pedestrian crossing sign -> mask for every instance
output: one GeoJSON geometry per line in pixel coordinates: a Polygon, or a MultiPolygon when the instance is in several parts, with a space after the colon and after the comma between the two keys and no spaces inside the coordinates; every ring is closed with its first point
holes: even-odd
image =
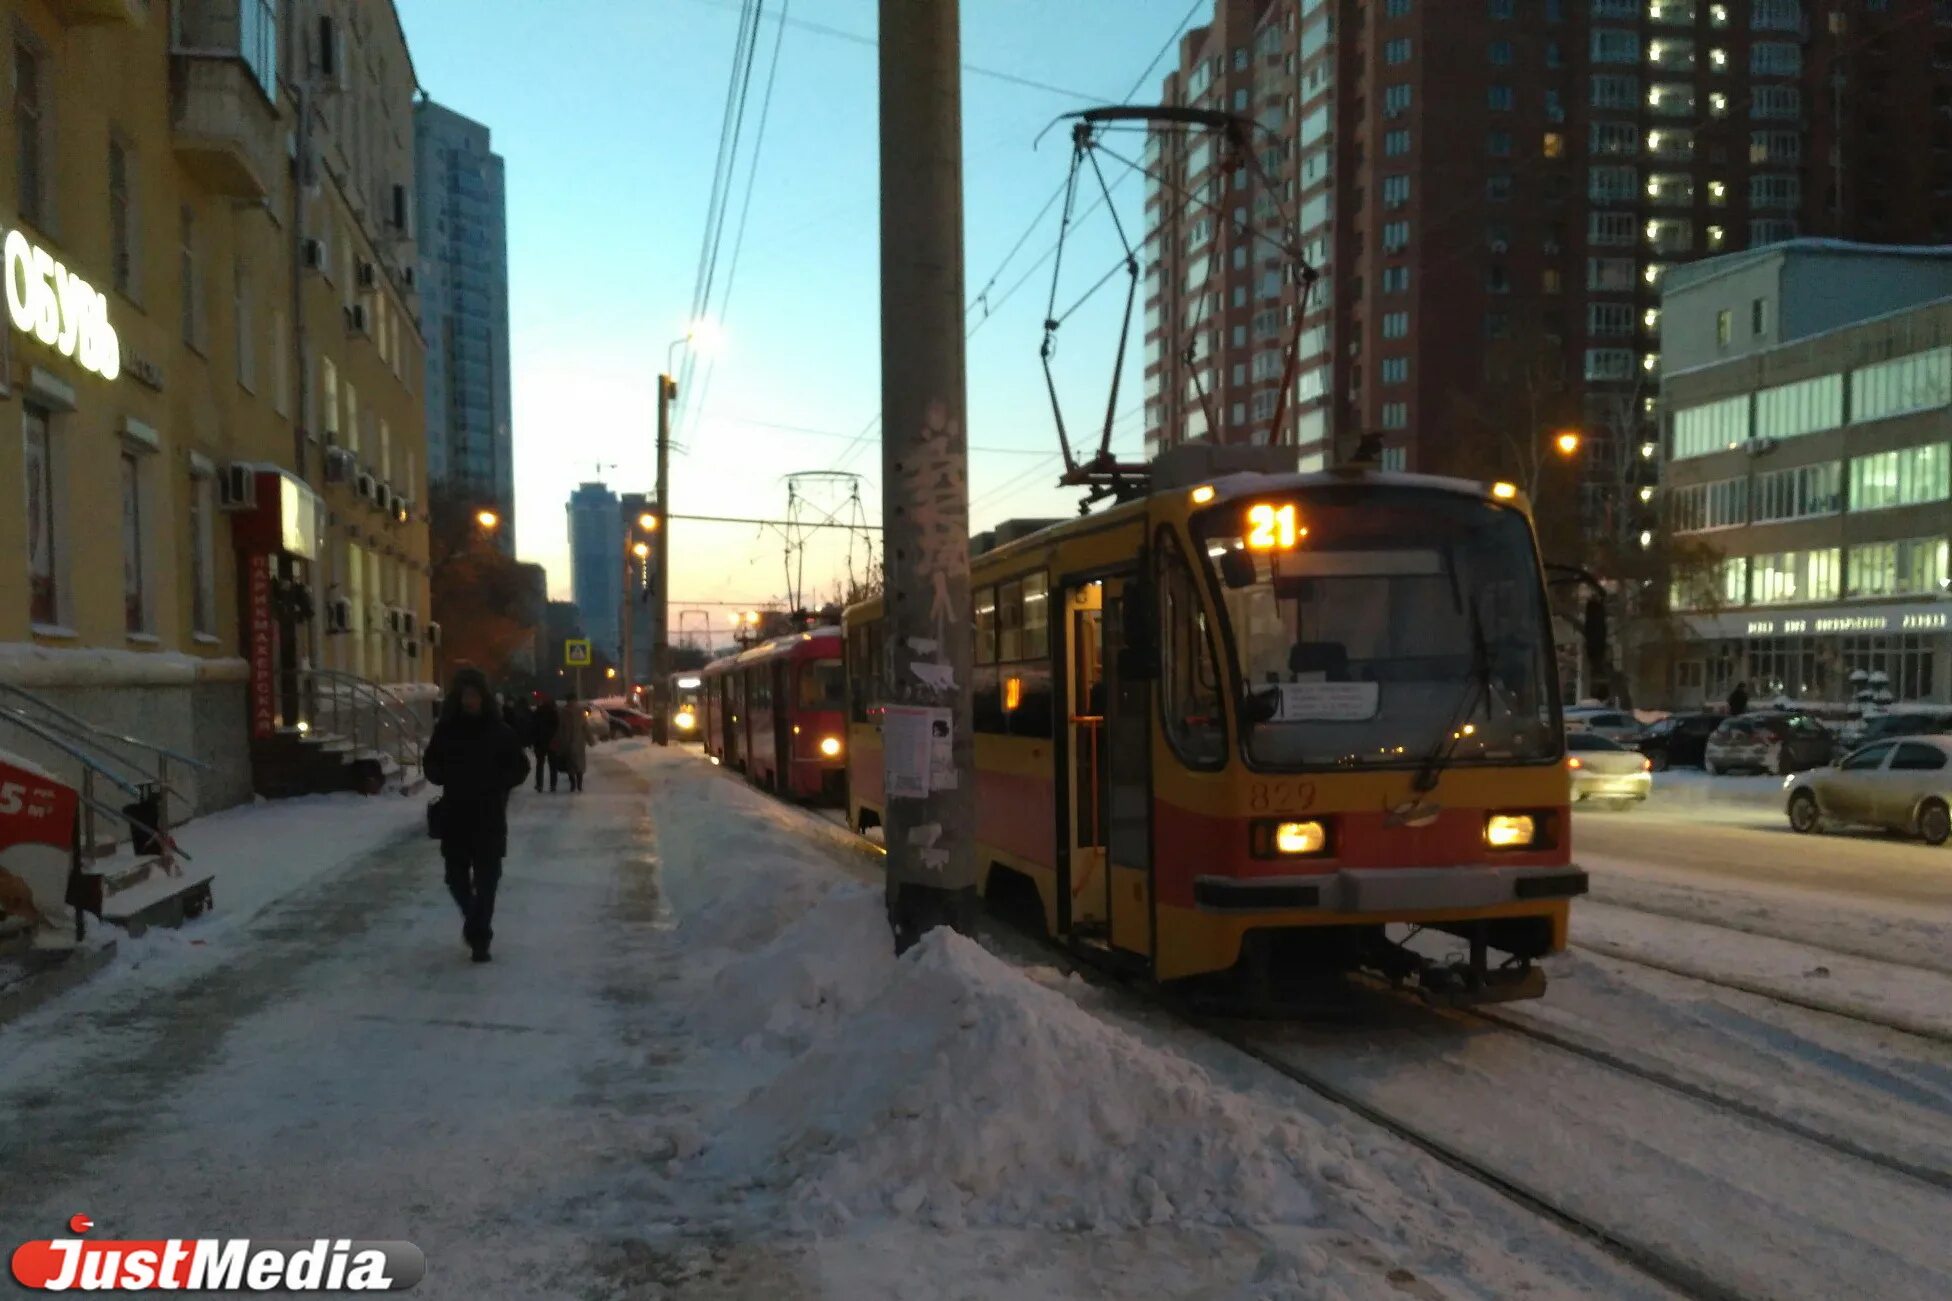
{"type": "Polygon", "coordinates": [[[565,639],[564,661],[567,666],[579,667],[591,665],[591,642],[587,639],[565,639]]]}

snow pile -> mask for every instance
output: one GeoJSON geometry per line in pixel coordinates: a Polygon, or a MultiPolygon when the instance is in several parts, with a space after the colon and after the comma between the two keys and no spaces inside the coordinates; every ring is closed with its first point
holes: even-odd
{"type": "Polygon", "coordinates": [[[834,887],[763,947],[722,967],[713,980],[711,997],[692,1019],[693,1027],[710,1036],[752,1048],[771,1046],[800,1051],[851,1013],[861,1008],[896,975],[882,890],[850,883],[834,887]]]}
{"type": "MultiPolygon", "coordinates": [[[[921,1218],[941,1228],[981,1225],[1083,1230],[1179,1223],[1304,1223],[1317,1219],[1319,1189],[1333,1184],[1335,1202],[1378,1205],[1382,1200],[1343,1138],[1297,1122],[1273,1106],[1230,1089],[1190,1061],[1147,1044],[1033,981],[963,936],[939,929],[914,948],[882,986],[774,1078],[722,1118],[717,1139],[698,1160],[701,1174],[775,1190],[803,1226],[831,1230],[856,1219],[921,1218]]],[[[779,946],[754,956],[752,975],[779,970],[785,949],[779,946]]],[[[863,989],[859,974],[829,986],[841,1006],[863,989]]],[[[740,962],[719,972],[718,990],[748,973],[740,962]]],[[[859,911],[859,899],[838,898],[833,912],[859,911]]]]}

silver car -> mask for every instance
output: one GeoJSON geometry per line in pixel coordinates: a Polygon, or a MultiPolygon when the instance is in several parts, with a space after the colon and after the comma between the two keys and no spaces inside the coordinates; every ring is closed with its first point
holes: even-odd
{"type": "Polygon", "coordinates": [[[1574,707],[1563,712],[1564,726],[1569,733],[1580,732],[1597,734],[1611,740],[1633,742],[1645,729],[1630,711],[1590,707],[1574,707]]]}
{"type": "Polygon", "coordinates": [[[1566,736],[1572,800],[1576,803],[1589,802],[1625,809],[1648,798],[1652,784],[1651,761],[1637,751],[1628,749],[1601,735],[1588,731],[1570,731],[1566,736]]]}
{"type": "Polygon", "coordinates": [[[1805,834],[1821,830],[1827,822],[1876,826],[1921,838],[1931,845],[1944,844],[1952,832],[1952,738],[1947,736],[1919,736],[1875,742],[1858,748],[1832,766],[1801,773],[1788,780],[1787,812],[1792,829],[1805,834]]]}

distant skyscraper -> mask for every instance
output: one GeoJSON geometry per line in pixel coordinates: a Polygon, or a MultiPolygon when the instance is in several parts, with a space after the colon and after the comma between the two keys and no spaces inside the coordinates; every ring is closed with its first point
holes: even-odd
{"type": "Polygon", "coordinates": [[[418,283],[427,360],[425,385],[429,485],[498,509],[505,523],[496,536],[504,550],[513,551],[515,533],[509,369],[506,213],[503,159],[491,151],[489,128],[424,99],[414,109],[417,204],[418,283]]]}
{"type": "Polygon", "coordinates": [[[571,495],[567,508],[574,602],[579,609],[582,629],[594,646],[615,661],[620,659],[620,633],[619,612],[622,596],[624,539],[618,497],[602,482],[585,482],[571,495]]]}

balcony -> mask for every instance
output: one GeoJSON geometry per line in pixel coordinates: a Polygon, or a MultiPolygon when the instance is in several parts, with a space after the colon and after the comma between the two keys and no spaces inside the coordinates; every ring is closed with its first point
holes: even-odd
{"type": "Polygon", "coordinates": [[[67,25],[74,26],[113,23],[135,23],[142,19],[149,6],[142,0],[57,0],[53,7],[60,21],[67,25]]]}
{"type": "Polygon", "coordinates": [[[172,10],[171,118],[176,152],[186,168],[213,192],[250,201],[266,197],[284,161],[282,125],[275,100],[277,46],[275,12],[269,0],[176,0],[172,10]]]}

